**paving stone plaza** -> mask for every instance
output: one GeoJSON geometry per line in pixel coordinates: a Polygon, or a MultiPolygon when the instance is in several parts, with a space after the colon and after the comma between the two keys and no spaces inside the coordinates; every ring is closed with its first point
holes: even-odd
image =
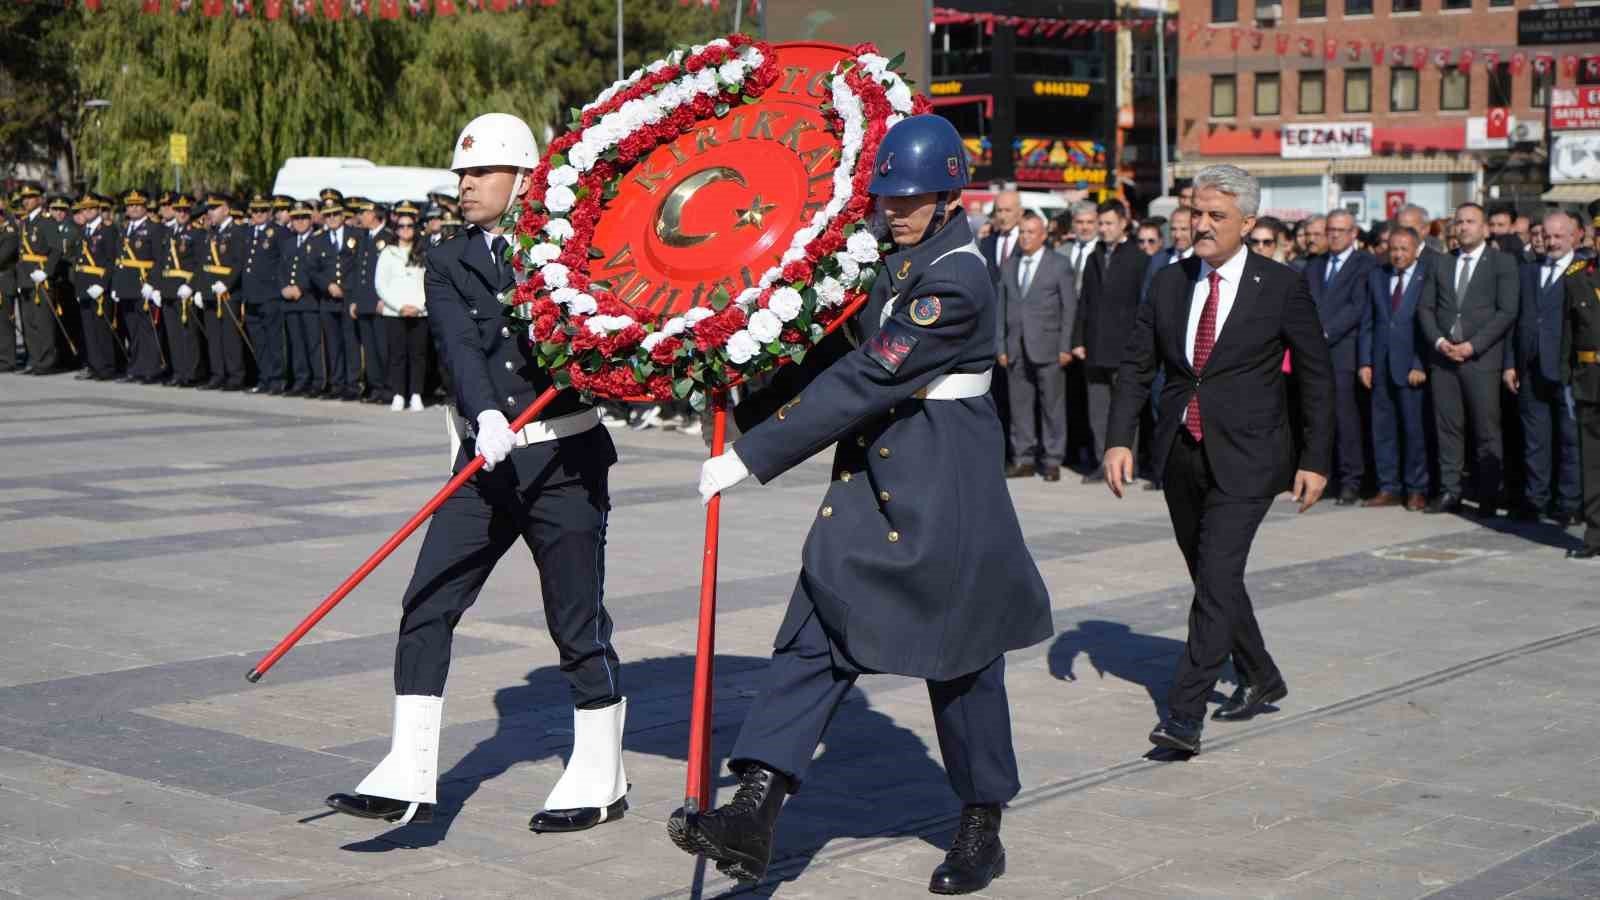
{"type": "MultiPolygon", "coordinates": [[[[536,572],[526,551],[514,547],[458,630],[443,728],[439,814],[432,824],[395,827],[328,814],[321,798],[353,786],[389,748],[394,626],[419,539],[410,541],[256,686],[243,679],[251,665],[448,478],[442,412],[396,413],[368,406],[8,376],[0,400],[0,648],[0,897],[634,898],[720,896],[740,889],[669,844],[664,822],[682,801],[700,556],[699,439],[671,432],[614,432],[622,460],[612,471],[606,590],[629,703],[626,743],[631,807],[624,820],[576,835],[531,835],[525,825],[559,775],[572,739],[571,705],[540,612],[536,572]]],[[[1147,740],[1184,639],[1190,588],[1160,494],[1138,491],[1119,503],[1100,485],[1011,483],[1030,547],[1052,591],[1054,640],[1009,657],[1008,680],[1024,788],[1003,819],[1010,868],[984,896],[1011,898],[1600,898],[1600,567],[1562,558],[1578,537],[1551,526],[1321,506],[1302,517],[1280,502],[1257,537],[1249,582],[1266,638],[1290,684],[1280,711],[1243,723],[1209,723],[1202,755],[1183,762],[1146,759],[1147,740]]],[[[772,878],[745,894],[801,898],[921,898],[954,828],[958,804],[943,778],[925,685],[908,678],[865,677],[834,721],[807,783],[781,817],[772,878]]],[[[767,487],[743,484],[724,503],[714,745],[725,753],[759,685],[828,469],[817,459],[767,487]]]]}

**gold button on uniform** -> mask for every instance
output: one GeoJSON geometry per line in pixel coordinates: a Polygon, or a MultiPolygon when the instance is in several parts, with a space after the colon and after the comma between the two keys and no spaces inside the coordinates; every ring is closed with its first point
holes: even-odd
{"type": "Polygon", "coordinates": [[[833,514],[833,508],[830,506],[823,506],[820,512],[820,515],[825,518],[830,518],[833,514]]]}
{"type": "Polygon", "coordinates": [[[840,480],[844,482],[850,482],[853,476],[851,472],[845,471],[840,474],[840,480]]]}
{"type": "Polygon", "coordinates": [[[890,531],[887,536],[887,539],[892,543],[897,543],[900,539],[900,533],[897,531],[890,531]]]}
{"type": "Polygon", "coordinates": [[[860,447],[865,448],[868,442],[864,436],[858,435],[856,439],[857,446],[860,447]]]}
{"type": "Polygon", "coordinates": [[[880,501],[885,503],[891,501],[891,494],[886,490],[880,492],[878,496],[880,501]]]}
{"type": "Polygon", "coordinates": [[[889,448],[885,447],[880,447],[877,454],[882,458],[886,459],[891,456],[891,452],[889,448]]]}

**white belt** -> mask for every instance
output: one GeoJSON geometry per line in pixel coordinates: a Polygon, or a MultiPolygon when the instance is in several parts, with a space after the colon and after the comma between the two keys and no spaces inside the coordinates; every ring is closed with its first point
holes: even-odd
{"type": "MultiPolygon", "coordinates": [[[[592,407],[578,412],[550,419],[534,421],[514,434],[515,447],[525,447],[580,434],[600,425],[599,409],[592,407]]],[[[452,414],[451,418],[455,427],[452,433],[452,443],[461,434],[475,436],[475,428],[458,414],[452,414]]]]}
{"type": "Polygon", "coordinates": [[[992,369],[979,373],[952,373],[938,376],[913,396],[917,399],[926,400],[956,400],[972,398],[986,395],[990,389],[992,377],[992,369]]]}

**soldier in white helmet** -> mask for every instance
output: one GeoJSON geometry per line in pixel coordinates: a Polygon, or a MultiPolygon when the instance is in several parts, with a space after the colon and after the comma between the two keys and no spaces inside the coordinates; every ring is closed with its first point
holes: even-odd
{"type": "Polygon", "coordinates": [[[462,444],[454,462],[457,470],[481,452],[486,465],[437,511],[429,525],[404,602],[395,662],[395,711],[391,751],[351,794],[333,794],[325,802],[337,812],[400,823],[430,821],[434,811],[442,704],[454,626],[476,598],[499,558],[520,539],[531,550],[539,571],[545,618],[576,708],[574,745],[569,765],[528,827],[535,832],[578,831],[622,816],[628,787],[620,753],[625,713],[618,657],[611,645],[612,622],[603,605],[604,543],[609,502],[608,469],[616,460],[615,448],[595,409],[570,392],[562,393],[533,424],[513,433],[508,423],[553,383],[538,365],[524,326],[510,319],[498,296],[515,284],[500,221],[537,162],[537,146],[528,126],[515,116],[496,113],[477,117],[461,131],[451,167],[458,174],[461,212],[469,227],[428,252],[425,281],[430,330],[450,375],[462,444]]]}

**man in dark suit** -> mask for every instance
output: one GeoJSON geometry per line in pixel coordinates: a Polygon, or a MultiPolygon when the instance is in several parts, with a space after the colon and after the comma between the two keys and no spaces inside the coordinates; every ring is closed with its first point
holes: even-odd
{"type": "Polygon", "coordinates": [[[1513,258],[1487,245],[1487,226],[1482,206],[1468,202],[1457,208],[1454,221],[1459,250],[1430,271],[1428,285],[1418,306],[1418,321],[1431,352],[1430,368],[1438,441],[1441,492],[1427,506],[1428,513],[1457,512],[1460,508],[1467,425],[1470,420],[1475,447],[1475,463],[1480,514],[1496,515],[1503,466],[1500,393],[1504,348],[1500,345],[1516,320],[1519,308],[1517,264],[1513,258]]]}
{"type": "Polygon", "coordinates": [[[1576,521],[1581,502],[1577,421],[1560,376],[1560,344],[1568,269],[1581,270],[1583,266],[1575,260],[1576,222],[1565,212],[1553,211],[1544,218],[1544,238],[1547,254],[1541,262],[1522,265],[1519,316],[1505,347],[1502,380],[1516,397],[1522,426],[1525,470],[1524,497],[1513,509],[1513,517],[1534,522],[1546,514],[1564,527],[1576,521]]]}
{"type": "Polygon", "coordinates": [[[1422,360],[1425,349],[1415,325],[1417,305],[1427,283],[1428,266],[1417,258],[1421,247],[1421,235],[1407,227],[1396,227],[1389,232],[1389,263],[1369,273],[1372,310],[1362,323],[1359,345],[1359,376],[1363,385],[1372,391],[1372,432],[1379,493],[1363,503],[1364,508],[1404,505],[1407,510],[1420,511],[1426,505],[1430,477],[1425,445],[1424,398],[1426,374],[1422,360]]]}
{"type": "Polygon", "coordinates": [[[1152,448],[1176,534],[1195,586],[1188,639],[1169,698],[1169,715],[1149,736],[1158,747],[1198,753],[1206,702],[1230,653],[1245,683],[1217,713],[1217,719],[1244,719],[1288,694],[1284,679],[1265,647],[1243,579],[1253,537],[1277,494],[1292,487],[1302,513],[1316,502],[1326,486],[1333,441],[1333,385],[1328,346],[1303,276],[1243,246],[1259,204],[1259,183],[1235,166],[1215,165],[1195,177],[1195,256],[1158,273],[1149,302],[1140,307],[1119,373],[1109,423],[1104,479],[1118,498],[1133,474],[1136,424],[1159,365],[1169,371],[1152,448]],[[1292,351],[1303,408],[1298,460],[1289,420],[1282,360],[1285,349],[1292,351]]]}
{"type": "Polygon", "coordinates": [[[1088,263],[1099,243],[1097,205],[1086,200],[1074,203],[1070,209],[1072,238],[1056,250],[1067,258],[1074,274],[1074,291],[1081,298],[1083,291],[1083,279],[1088,263]]]}
{"type": "Polygon", "coordinates": [[[1191,219],[1192,211],[1185,207],[1180,207],[1173,212],[1169,222],[1170,240],[1169,245],[1158,250],[1150,256],[1140,293],[1141,303],[1146,299],[1155,275],[1159,270],[1170,264],[1182,261],[1192,255],[1191,219]]]}
{"type": "Polygon", "coordinates": [[[1016,461],[1006,470],[1007,477],[1031,477],[1037,460],[1039,474],[1047,481],[1058,481],[1066,449],[1065,368],[1076,359],[1071,353],[1070,334],[1076,306],[1072,272],[1066,258],[1044,246],[1045,224],[1036,213],[1025,213],[1020,228],[1020,252],[1003,266],[998,295],[1000,327],[998,361],[1008,380],[1012,406],[1011,441],[1016,461]]]}
{"type": "Polygon", "coordinates": [[[321,310],[319,315],[324,364],[327,372],[327,384],[321,395],[325,399],[355,400],[359,398],[359,385],[351,379],[350,354],[359,355],[360,348],[346,341],[344,323],[348,321],[346,288],[354,283],[355,253],[359,242],[354,229],[346,226],[344,205],[337,199],[328,199],[322,206],[323,230],[313,236],[309,253],[310,281],[315,290],[321,310]]]}
{"type": "Polygon", "coordinates": [[[1304,272],[1321,320],[1334,367],[1335,383],[1336,445],[1338,504],[1347,506],[1357,503],[1364,472],[1364,445],[1357,387],[1357,352],[1361,331],[1371,313],[1370,282],[1376,261],[1372,255],[1356,247],[1357,224],[1352,213],[1338,209],[1326,216],[1327,253],[1312,261],[1304,272]]]}
{"type": "Polygon", "coordinates": [[[1088,410],[1094,437],[1094,457],[1098,466],[1083,479],[1086,484],[1102,478],[1101,461],[1106,447],[1107,422],[1112,392],[1129,334],[1138,311],[1142,282],[1149,258],[1127,237],[1128,213],[1122,202],[1111,200],[1098,206],[1099,244],[1087,263],[1071,337],[1075,357],[1087,363],[1088,410]]]}
{"type": "Polygon", "coordinates": [[[1019,229],[1022,213],[1020,196],[1017,191],[1010,190],[997,193],[993,208],[994,228],[980,243],[979,248],[986,262],[991,281],[998,284],[1002,265],[1017,254],[1020,236],[1019,229]]]}

